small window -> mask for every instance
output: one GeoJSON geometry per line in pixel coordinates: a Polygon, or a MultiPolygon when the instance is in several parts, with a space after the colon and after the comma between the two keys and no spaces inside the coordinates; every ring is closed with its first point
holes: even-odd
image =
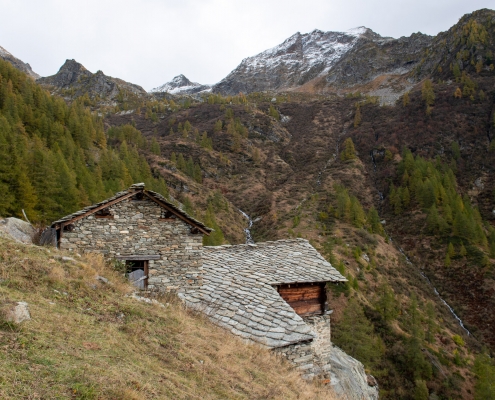
{"type": "Polygon", "coordinates": [[[63,231],[66,232],[71,232],[75,229],[75,225],[73,224],[68,224],[63,226],[63,231]]]}
{"type": "Polygon", "coordinates": [[[144,194],[141,192],[136,193],[133,197],[132,195],[131,199],[134,201],[142,201],[144,198],[144,194]]]}
{"type": "Polygon", "coordinates": [[[108,208],[103,208],[105,209],[100,210],[95,213],[95,218],[101,218],[112,219],[114,218],[111,212],[108,208]]]}
{"type": "Polygon", "coordinates": [[[175,215],[171,212],[167,210],[162,210],[161,213],[160,220],[168,220],[175,219],[175,215]]]}

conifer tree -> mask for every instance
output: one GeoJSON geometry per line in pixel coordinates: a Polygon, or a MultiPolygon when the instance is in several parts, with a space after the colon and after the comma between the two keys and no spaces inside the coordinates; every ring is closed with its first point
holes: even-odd
{"type": "Polygon", "coordinates": [[[223,124],[221,120],[217,120],[214,126],[214,132],[216,133],[222,131],[223,124]]]}
{"type": "Polygon", "coordinates": [[[371,232],[383,235],[384,231],[382,224],[380,223],[380,219],[377,211],[373,205],[368,212],[367,220],[370,227],[371,232]]]}
{"type": "Polygon", "coordinates": [[[225,240],[224,235],[221,229],[216,220],[213,206],[209,201],[207,208],[207,210],[204,217],[204,221],[205,225],[213,229],[209,236],[205,235],[203,237],[203,246],[217,246],[223,244],[225,240]]]}
{"type": "Polygon", "coordinates": [[[430,106],[434,104],[435,96],[432,83],[430,79],[426,79],[423,84],[422,87],[422,97],[425,102],[426,106],[430,106]]]}
{"type": "Polygon", "coordinates": [[[192,127],[192,126],[188,120],[186,120],[186,122],[184,124],[183,130],[188,133],[191,131],[192,127]]]}
{"type": "Polygon", "coordinates": [[[452,242],[449,242],[448,249],[447,248],[447,253],[449,256],[451,258],[455,256],[455,250],[453,245],[452,242]]]}
{"type": "Polygon", "coordinates": [[[274,106],[270,104],[269,111],[269,115],[277,120],[280,120],[280,115],[279,113],[274,106]]]}
{"type": "Polygon", "coordinates": [[[397,318],[399,313],[399,309],[396,301],[394,293],[391,289],[387,284],[383,283],[378,289],[377,293],[379,297],[375,304],[375,308],[379,311],[385,321],[389,322],[397,318]]]}
{"type": "Polygon", "coordinates": [[[151,152],[156,155],[160,155],[161,153],[160,146],[155,137],[153,137],[151,145],[151,152]]]}
{"type": "Polygon", "coordinates": [[[186,165],[186,163],[182,154],[183,153],[179,153],[179,155],[177,159],[177,168],[181,171],[185,171],[186,165]]]}
{"type": "Polygon", "coordinates": [[[448,253],[447,253],[444,261],[444,265],[447,267],[449,267],[451,264],[451,259],[448,253]]]}
{"type": "Polygon", "coordinates": [[[227,108],[225,114],[225,118],[228,119],[233,119],[234,117],[234,113],[232,108],[227,108]]]}
{"type": "Polygon", "coordinates": [[[364,314],[363,309],[355,298],[351,298],[338,324],[332,325],[332,341],[353,357],[360,360],[367,368],[374,366],[378,362],[384,351],[384,345],[380,338],[374,334],[373,325],[369,322],[364,314]]]}
{"type": "Polygon", "coordinates": [[[356,157],[355,149],[354,144],[351,138],[349,136],[344,142],[344,150],[341,152],[340,157],[342,161],[345,161],[355,159],[356,157]]]}
{"type": "Polygon", "coordinates": [[[428,400],[429,398],[429,392],[425,381],[423,380],[417,379],[415,382],[416,388],[415,386],[414,396],[414,400],[428,400]]]}

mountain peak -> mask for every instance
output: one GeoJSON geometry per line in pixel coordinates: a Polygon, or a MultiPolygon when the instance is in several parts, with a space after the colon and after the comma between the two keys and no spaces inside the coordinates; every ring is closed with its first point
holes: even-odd
{"type": "Polygon", "coordinates": [[[129,83],[117,78],[113,78],[104,74],[100,69],[94,74],[88,70],[80,63],[73,59],[67,59],[56,74],[48,77],[40,78],[37,82],[57,89],[67,89],[71,88],[75,89],[75,98],[87,92],[91,98],[97,96],[103,99],[115,99],[121,90],[125,90],[139,96],[146,95],[146,91],[141,87],[135,84],[129,83]]]}
{"type": "Polygon", "coordinates": [[[244,59],[238,67],[223,80],[214,86],[214,91],[232,94],[268,90],[281,90],[301,85],[328,71],[350,50],[354,47],[360,37],[372,31],[364,27],[359,27],[346,32],[323,31],[316,29],[311,32],[302,34],[298,31],[280,44],[257,55],[244,59]],[[249,77],[255,77],[248,82],[249,77]]]}
{"type": "Polygon", "coordinates": [[[170,81],[158,87],[152,89],[151,92],[157,92],[173,94],[191,94],[198,93],[205,90],[209,91],[211,87],[210,85],[205,85],[195,82],[191,82],[184,74],[179,74],[170,81]]]}

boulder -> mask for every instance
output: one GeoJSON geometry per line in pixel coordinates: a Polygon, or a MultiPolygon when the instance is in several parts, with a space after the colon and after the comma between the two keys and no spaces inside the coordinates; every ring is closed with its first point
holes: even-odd
{"type": "Polygon", "coordinates": [[[17,218],[11,217],[12,218],[0,219],[0,231],[4,232],[9,236],[18,241],[25,243],[32,244],[35,231],[31,224],[22,220],[17,218]]]}
{"type": "Polygon", "coordinates": [[[338,347],[333,346],[330,356],[331,372],[331,380],[330,384],[338,398],[342,400],[377,400],[379,395],[378,384],[374,377],[366,374],[362,363],[347,354],[338,347]]]}
{"type": "Polygon", "coordinates": [[[5,301],[0,304],[0,318],[7,322],[12,322],[18,324],[31,319],[30,313],[29,312],[28,303],[24,302],[19,302],[5,301]]]}

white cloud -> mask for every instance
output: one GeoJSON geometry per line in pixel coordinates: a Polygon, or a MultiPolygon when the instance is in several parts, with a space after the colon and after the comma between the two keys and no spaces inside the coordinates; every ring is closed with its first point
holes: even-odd
{"type": "Polygon", "coordinates": [[[381,0],[258,0],[244,1],[210,0],[142,0],[138,2],[129,0],[88,0],[81,2],[66,0],[0,0],[3,17],[0,27],[0,44],[17,57],[31,64],[34,70],[43,76],[54,74],[67,58],[74,58],[93,72],[101,68],[106,74],[142,85],[146,90],[155,87],[182,73],[192,80],[202,83],[215,83],[224,77],[245,58],[278,44],[296,32],[309,32],[316,28],[323,30],[344,30],[363,25],[384,36],[406,36],[418,31],[429,34],[435,34],[452,26],[463,14],[492,5],[493,1],[477,0],[397,1],[381,0]]]}

